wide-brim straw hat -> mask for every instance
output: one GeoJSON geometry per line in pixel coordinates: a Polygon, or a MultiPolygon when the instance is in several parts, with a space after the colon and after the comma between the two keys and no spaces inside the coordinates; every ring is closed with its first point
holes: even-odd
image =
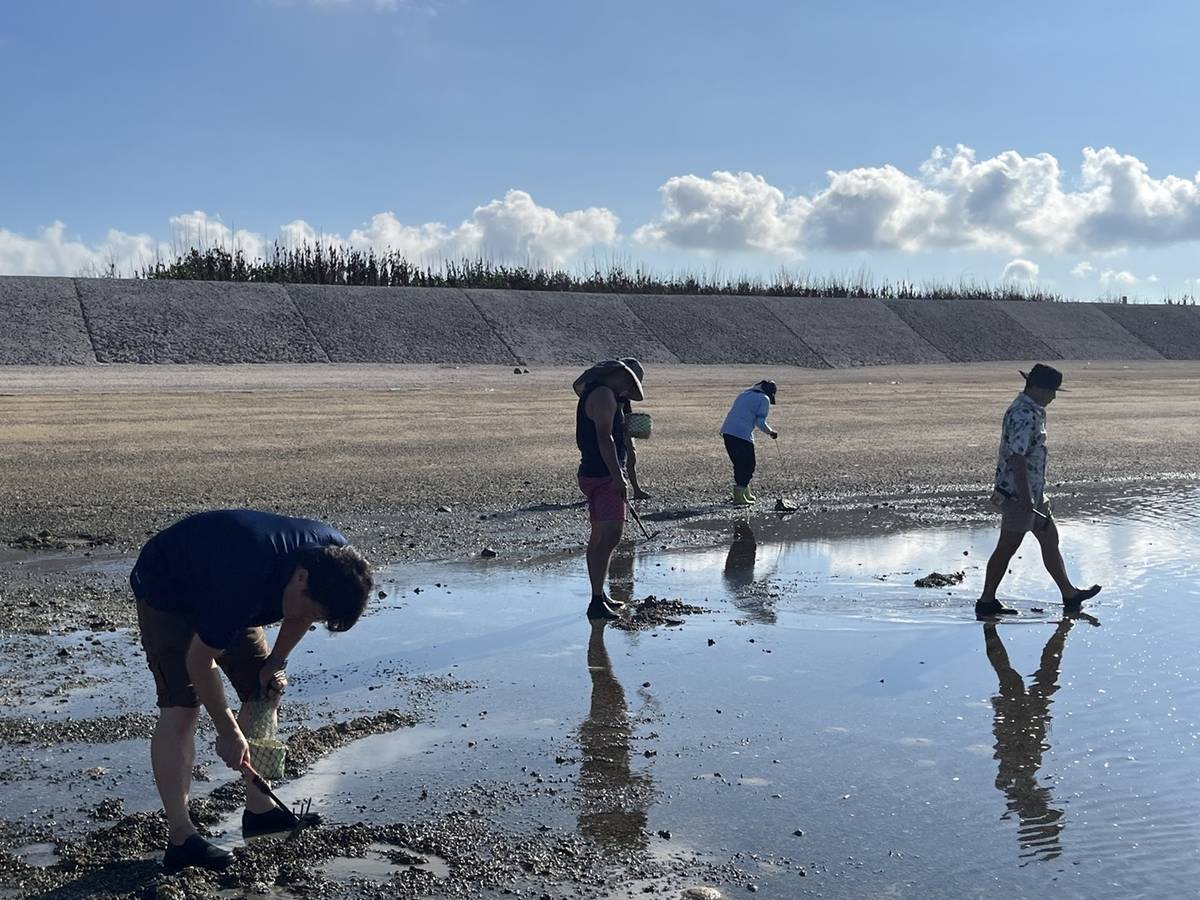
{"type": "Polygon", "coordinates": [[[601,380],[618,371],[624,372],[632,382],[632,388],[630,392],[630,399],[636,401],[642,401],[644,397],[641,375],[643,370],[640,363],[634,357],[620,360],[604,360],[590,367],[574,382],[574,387],[577,394],[581,394],[587,384],[601,380]]]}

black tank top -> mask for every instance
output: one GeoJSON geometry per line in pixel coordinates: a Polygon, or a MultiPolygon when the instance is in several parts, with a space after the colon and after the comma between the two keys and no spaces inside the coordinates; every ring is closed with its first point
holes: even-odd
{"type": "MultiPolygon", "coordinates": [[[[581,461],[578,472],[579,477],[609,477],[611,474],[600,453],[595,424],[585,411],[585,405],[591,393],[601,385],[597,383],[588,385],[584,390],[578,401],[576,415],[576,443],[581,455],[581,461]]],[[[612,425],[612,434],[619,462],[623,465],[626,455],[625,437],[624,404],[618,401],[612,425]]]]}

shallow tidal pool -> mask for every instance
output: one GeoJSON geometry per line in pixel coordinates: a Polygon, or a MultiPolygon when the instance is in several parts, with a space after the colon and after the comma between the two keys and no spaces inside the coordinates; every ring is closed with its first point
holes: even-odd
{"type": "MultiPolygon", "coordinates": [[[[448,675],[473,683],[418,728],[369,738],[318,763],[306,776],[282,788],[286,797],[322,797],[330,816],[391,817],[419,790],[482,778],[558,785],[546,802],[514,806],[513,819],[576,828],[608,853],[687,854],[740,864],[761,896],[1084,897],[1180,896],[1200,879],[1198,759],[1200,690],[1190,615],[1200,597],[1193,551],[1200,534],[1200,491],[1060,522],[1068,566],[1077,583],[1105,585],[1080,615],[1066,617],[1030,536],[1000,592],[1023,613],[997,624],[975,622],[972,606],[996,532],[991,528],[917,530],[826,541],[758,542],[754,520],[730,528],[727,547],[668,553],[625,547],[613,565],[618,596],[678,598],[712,611],[677,625],[632,632],[590,625],[583,616],[588,592],[581,558],[516,569],[502,562],[387,571],[387,606],[350,635],[315,640],[304,658],[322,671],[311,687],[346,704],[374,702],[382,668],[400,661],[408,673],[448,675]],[[933,571],[965,574],[961,584],[916,589],[912,581],[933,571]]],[[[307,693],[301,662],[297,693],[307,693]]]]}

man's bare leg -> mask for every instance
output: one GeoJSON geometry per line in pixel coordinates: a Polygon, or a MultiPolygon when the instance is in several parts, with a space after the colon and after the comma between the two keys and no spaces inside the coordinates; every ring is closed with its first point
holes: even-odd
{"type": "Polygon", "coordinates": [[[987,563],[983,592],[978,602],[983,603],[990,603],[996,601],[996,593],[1012,559],[1024,539],[1024,532],[1008,531],[1001,530],[997,545],[987,563]]]}
{"type": "Polygon", "coordinates": [[[597,597],[603,595],[611,558],[620,541],[624,523],[620,521],[598,521],[592,523],[592,529],[587,548],[587,564],[592,596],[597,597]]]}
{"type": "Polygon", "coordinates": [[[1082,590],[1075,586],[1067,573],[1060,549],[1060,536],[1055,522],[1051,518],[1045,529],[1033,531],[1040,544],[1044,566],[1060,590],[1064,604],[1079,603],[1099,593],[1101,587],[1097,585],[1082,590]]]}
{"type": "Polygon", "coordinates": [[[151,758],[153,775],[167,818],[170,844],[182,845],[188,837],[198,833],[188,812],[188,800],[195,756],[194,737],[200,709],[191,707],[161,707],[151,740],[151,758]]]}

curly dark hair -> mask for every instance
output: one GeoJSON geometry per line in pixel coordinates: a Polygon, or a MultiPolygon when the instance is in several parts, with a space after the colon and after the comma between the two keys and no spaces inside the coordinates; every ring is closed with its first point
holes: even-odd
{"type": "Polygon", "coordinates": [[[326,627],[331,632],[346,632],[357,622],[365,609],[374,585],[369,562],[352,546],[325,546],[303,551],[297,564],[308,571],[308,592],[310,597],[327,612],[326,627]]]}

